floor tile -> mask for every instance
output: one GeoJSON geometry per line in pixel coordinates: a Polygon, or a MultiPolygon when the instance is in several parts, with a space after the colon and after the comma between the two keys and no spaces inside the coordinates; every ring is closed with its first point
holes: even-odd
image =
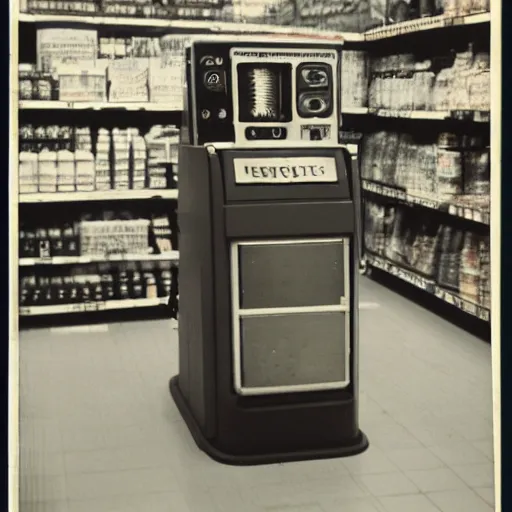
{"type": "Polygon", "coordinates": [[[19,459],[20,470],[22,475],[30,476],[31,475],[60,476],[64,476],[65,472],[64,457],[62,452],[48,452],[35,449],[24,448],[20,450],[19,459]]]}
{"type": "Polygon", "coordinates": [[[405,471],[406,476],[417,486],[422,493],[449,490],[464,489],[466,485],[456,474],[455,472],[448,468],[439,468],[435,469],[405,471]]]}
{"type": "Polygon", "coordinates": [[[380,500],[386,512],[439,512],[439,510],[426,496],[419,494],[414,495],[389,497],[380,498],[380,500]]]}
{"type": "Polygon", "coordinates": [[[370,440],[370,448],[365,452],[357,456],[348,458],[344,460],[344,463],[350,473],[355,475],[368,474],[374,474],[392,472],[397,472],[397,467],[390,460],[382,450],[374,446],[370,440]]]}
{"type": "Polygon", "coordinates": [[[357,481],[361,482],[373,496],[381,497],[382,496],[392,496],[414,494],[419,492],[419,491],[416,485],[402,473],[397,472],[375,475],[364,475],[357,477],[357,481]]]}
{"type": "Polygon", "coordinates": [[[467,490],[445,491],[430,493],[426,494],[427,497],[434,502],[441,511],[442,512],[493,512],[491,506],[490,506],[472,490],[466,489],[467,490]]]}
{"type": "Polygon", "coordinates": [[[123,495],[101,498],[76,501],[70,501],[69,504],[68,512],[172,512],[191,512],[179,493],[145,493],[143,494],[137,494],[123,495]]]}
{"type": "Polygon", "coordinates": [[[452,467],[453,471],[470,487],[492,487],[494,484],[494,465],[491,463],[486,463],[482,464],[473,464],[457,466],[452,467]]]}
{"type": "Polygon", "coordinates": [[[494,461],[494,446],[493,439],[491,438],[489,439],[477,441],[472,442],[472,445],[486,455],[488,459],[492,462],[494,461]]]}
{"type": "Polygon", "coordinates": [[[41,502],[60,502],[66,500],[67,495],[66,480],[64,475],[60,476],[39,475],[29,474],[20,474],[20,501],[41,502]]]}
{"type": "Polygon", "coordinates": [[[358,498],[354,499],[350,498],[344,498],[342,501],[325,498],[320,498],[320,502],[323,512],[383,512],[383,508],[376,498],[372,497],[366,497],[362,498],[358,498]]]}
{"type": "Polygon", "coordinates": [[[167,492],[178,491],[176,476],[171,470],[164,468],[150,469],[128,470],[113,472],[87,473],[68,475],[67,482],[68,496],[70,500],[86,500],[92,498],[101,498],[128,494],[167,492]]]}
{"type": "Polygon", "coordinates": [[[492,507],[494,508],[495,504],[495,489],[492,487],[478,487],[473,489],[482,499],[492,507]]]}
{"type": "Polygon", "coordinates": [[[479,450],[471,445],[469,441],[460,441],[444,445],[440,445],[431,447],[432,452],[448,466],[452,466],[472,464],[483,464],[488,463],[488,458],[479,450]]]}
{"type": "Polygon", "coordinates": [[[402,450],[391,450],[386,452],[391,461],[400,469],[404,471],[411,470],[421,470],[441,468],[444,466],[443,462],[427,448],[423,447],[419,448],[415,448],[402,450]]]}
{"type": "Polygon", "coordinates": [[[20,501],[19,506],[19,512],[69,512],[67,500],[62,500],[60,501],[20,501]]]}

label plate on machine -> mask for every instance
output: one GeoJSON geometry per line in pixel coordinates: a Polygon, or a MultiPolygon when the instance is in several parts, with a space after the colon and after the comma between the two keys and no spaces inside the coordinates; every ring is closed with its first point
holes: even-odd
{"type": "Polygon", "coordinates": [[[336,183],[338,180],[336,161],[334,157],[286,157],[281,158],[235,158],[233,161],[234,167],[235,183],[242,185],[266,184],[273,185],[299,184],[301,183],[336,183]]]}

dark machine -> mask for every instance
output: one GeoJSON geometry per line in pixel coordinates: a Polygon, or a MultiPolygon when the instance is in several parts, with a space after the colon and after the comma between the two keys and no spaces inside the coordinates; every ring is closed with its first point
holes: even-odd
{"type": "Polygon", "coordinates": [[[361,234],[359,176],[348,150],[339,143],[341,42],[318,40],[234,39],[195,41],[187,50],[186,111],[179,156],[180,169],[178,219],[180,228],[179,309],[179,374],[171,379],[170,391],[198,446],[216,460],[230,464],[256,464],[353,455],[364,451],[369,444],[358,424],[358,263],[361,234]]]}

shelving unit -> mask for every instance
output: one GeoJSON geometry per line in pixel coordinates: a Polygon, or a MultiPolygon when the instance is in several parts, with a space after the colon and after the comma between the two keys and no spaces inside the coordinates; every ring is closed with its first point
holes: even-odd
{"type": "Polygon", "coordinates": [[[48,101],[33,100],[23,100],[19,102],[19,110],[93,110],[97,111],[112,110],[138,111],[159,112],[174,112],[174,106],[161,103],[132,103],[86,102],[88,101],[80,102],[48,101]]]}
{"type": "Polygon", "coordinates": [[[168,303],[170,297],[161,297],[157,298],[129,299],[123,300],[101,301],[84,303],[35,306],[27,307],[21,307],[19,313],[21,317],[27,317],[83,313],[87,313],[103,311],[125,310],[135,308],[142,308],[164,306],[168,303]]]}
{"type": "Polygon", "coordinates": [[[458,294],[445,289],[439,286],[432,280],[426,278],[411,270],[399,266],[393,262],[379,256],[367,253],[366,258],[367,263],[372,267],[385,272],[415,287],[428,293],[468,314],[486,322],[490,322],[490,310],[463,298],[458,294]]]}
{"type": "Polygon", "coordinates": [[[403,110],[377,109],[365,107],[349,107],[343,110],[343,114],[360,115],[370,115],[378,117],[402,119],[425,120],[431,120],[440,121],[449,120],[480,123],[490,123],[490,112],[486,111],[474,111],[470,110],[460,111],[421,111],[403,110]]]}
{"type": "Polygon", "coordinates": [[[116,190],[85,192],[76,192],[34,193],[20,194],[19,200],[19,204],[48,203],[90,202],[138,200],[178,200],[178,189],[142,189],[140,190],[128,190],[124,191],[116,190]]]}
{"type": "Polygon", "coordinates": [[[88,16],[60,14],[36,14],[20,13],[19,18],[20,23],[30,23],[58,25],[82,25],[116,27],[138,27],[152,29],[161,29],[179,31],[183,33],[199,33],[202,37],[205,33],[210,35],[221,34],[269,34],[318,37],[341,38],[346,41],[353,42],[362,42],[366,39],[363,33],[322,31],[320,35],[316,29],[294,26],[281,26],[266,24],[238,23],[208,20],[192,20],[144,18],[115,16],[106,16],[98,15],[88,16]]]}
{"type": "MultiPolygon", "coordinates": [[[[429,209],[444,212],[449,215],[476,222],[480,224],[490,225],[490,213],[473,205],[469,206],[458,205],[450,202],[427,196],[415,195],[407,192],[403,189],[383,184],[373,182],[366,180],[362,180],[362,189],[367,192],[380,196],[392,199],[403,204],[410,206],[419,206],[429,209]]],[[[487,196],[486,201],[488,205],[489,200],[487,196]]]]}
{"type": "Polygon", "coordinates": [[[448,16],[442,15],[411,20],[370,30],[364,34],[365,41],[377,41],[399,36],[432,30],[447,28],[464,25],[468,26],[486,23],[490,23],[491,17],[487,11],[482,13],[471,14],[460,16],[448,16]]]}
{"type": "Polygon", "coordinates": [[[133,262],[137,261],[141,262],[146,261],[150,262],[165,261],[170,261],[176,263],[179,261],[179,251],[170,251],[172,252],[157,254],[122,254],[100,255],[76,256],[60,256],[45,258],[20,258],[19,265],[23,267],[30,267],[36,265],[71,265],[108,262],[133,262]]]}
{"type": "MultiPolygon", "coordinates": [[[[422,244],[422,238],[427,237],[430,243],[442,235],[422,235],[421,218],[437,219],[438,226],[448,226],[466,239],[470,236],[482,240],[488,239],[490,220],[489,194],[469,195],[464,192],[452,196],[426,191],[429,181],[424,181],[416,190],[414,184],[407,186],[393,184],[395,178],[389,179],[389,171],[381,170],[382,178],[373,178],[364,175],[365,151],[360,156],[363,168],[362,190],[364,199],[371,204],[379,204],[394,212],[400,207],[403,213],[402,228],[405,236],[412,237],[409,242],[404,242],[397,251],[409,250],[412,258],[417,258],[418,247],[413,250],[412,244],[422,244]],[[411,226],[415,218],[419,219],[416,234],[411,226]]],[[[491,22],[490,12],[453,17],[439,16],[414,20],[371,30],[365,33],[366,50],[369,57],[413,53],[418,52],[422,59],[428,59],[430,46],[434,46],[433,53],[442,47],[451,50],[451,37],[455,38],[460,47],[461,36],[466,41],[483,36],[491,22]],[[473,27],[479,29],[473,33],[473,27]]],[[[374,132],[415,133],[425,141],[416,146],[420,150],[422,144],[431,145],[428,134],[454,131],[463,140],[462,134],[469,133],[471,138],[488,131],[491,113],[487,110],[453,109],[423,111],[403,109],[370,108],[346,113],[356,116],[367,116],[368,120],[375,119],[374,132]],[[404,128],[404,121],[410,123],[404,128]]],[[[427,278],[417,270],[367,250],[363,261],[368,270],[374,269],[397,278],[486,323],[490,322],[490,309],[465,297],[456,286],[449,289],[438,284],[439,276],[443,271],[436,266],[441,264],[441,238],[438,238],[435,256],[434,277],[427,278]]],[[[380,221],[386,226],[386,222],[392,222],[384,231],[376,233],[374,243],[388,247],[398,228],[395,224],[397,213],[389,213],[391,218],[380,221]]],[[[471,153],[471,148],[464,144],[453,149],[461,153],[463,170],[466,163],[466,153],[471,153]]],[[[412,168],[411,173],[426,172],[424,166],[416,170],[412,168]]],[[[479,41],[479,51],[485,51],[485,42],[479,41]]],[[[407,177],[400,175],[397,182],[408,181],[407,177]]],[[[447,256],[452,263],[459,260],[455,257],[447,256]]],[[[405,172],[402,162],[400,172],[405,172]]],[[[358,126],[364,125],[358,120],[358,126]]]]}
{"type": "MultiPolygon", "coordinates": [[[[463,16],[434,16],[381,27],[362,33],[319,32],[316,28],[204,20],[143,18],[116,16],[42,13],[20,13],[19,22],[24,27],[70,27],[89,28],[107,31],[110,37],[116,34],[142,33],[147,30],[149,35],[196,35],[216,37],[223,34],[267,34],[271,36],[337,37],[344,40],[348,48],[353,47],[370,55],[383,44],[406,36],[411,44],[416,36],[431,31],[436,39],[442,30],[448,36],[454,28],[490,25],[490,13],[476,13],[463,16]]],[[[396,186],[364,179],[362,185],[365,197],[379,198],[409,207],[441,212],[448,218],[459,218],[486,229],[490,222],[488,205],[483,202],[476,204],[441,199],[396,186]]],[[[164,116],[168,114],[180,115],[174,104],[147,102],[77,102],[24,100],[19,102],[19,110],[25,117],[34,115],[43,116],[48,112],[55,112],[62,116],[84,115],[99,116],[120,114],[133,117],[133,125],[137,126],[140,116],[164,116]]],[[[381,123],[408,120],[416,122],[432,121],[438,124],[458,122],[463,126],[468,123],[484,127],[490,122],[490,112],[470,110],[432,110],[426,111],[346,106],[341,110],[351,126],[351,118],[360,125],[375,120],[381,123]]],[[[173,208],[179,196],[176,189],[146,189],[139,190],[37,194],[20,194],[19,205],[38,204],[55,205],[73,203],[96,204],[135,201],[144,203],[151,200],[169,201],[173,208]]],[[[366,264],[405,280],[468,313],[485,321],[489,320],[490,311],[463,299],[414,273],[378,256],[366,254],[366,264]]],[[[93,263],[128,261],[171,261],[177,265],[179,253],[175,252],[157,255],[82,256],[45,258],[22,258],[19,267],[70,265],[77,266],[93,263]]],[[[22,316],[52,315],[73,312],[122,309],[134,307],[152,307],[161,303],[164,299],[139,299],[96,303],[101,305],[67,305],[30,307],[19,311],[22,316]]]]}

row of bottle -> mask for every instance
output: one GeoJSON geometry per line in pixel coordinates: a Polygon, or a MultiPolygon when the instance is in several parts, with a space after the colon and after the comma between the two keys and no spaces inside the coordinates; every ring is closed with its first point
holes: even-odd
{"type": "Polygon", "coordinates": [[[66,304],[76,304],[117,300],[137,299],[167,297],[171,296],[172,280],[172,273],[167,270],[141,273],[137,271],[114,273],[57,276],[48,277],[31,275],[22,277],[20,281],[20,307],[66,304]]]}
{"type": "MultiPolygon", "coordinates": [[[[138,129],[134,128],[123,130],[115,128],[111,131],[104,128],[99,130],[94,151],[92,145],[90,133],[80,135],[80,142],[75,145],[75,151],[70,151],[71,141],[67,139],[46,138],[46,140],[37,137],[34,142],[27,142],[30,135],[41,135],[42,129],[35,133],[25,127],[23,134],[22,150],[19,155],[19,179],[20,193],[41,193],[82,191],[87,192],[97,190],[160,189],[169,187],[168,168],[169,161],[176,154],[169,150],[161,152],[160,147],[170,146],[170,141],[154,139],[151,130],[145,137],[141,136],[138,129]],[[51,150],[49,144],[60,144],[64,139],[68,145],[66,149],[51,150]]],[[[59,134],[59,127],[49,127],[44,131],[45,135],[59,134]]],[[[172,141],[176,147],[177,139],[172,141]]]]}
{"type": "Polygon", "coordinates": [[[369,87],[369,107],[398,110],[439,111],[462,110],[490,111],[490,60],[489,53],[482,52],[474,54],[471,46],[467,51],[456,54],[453,65],[443,69],[436,75],[432,70],[432,61],[416,62],[413,54],[396,55],[389,57],[376,59],[372,64],[372,71],[374,75],[369,87]]]}
{"type": "Polygon", "coordinates": [[[172,251],[172,230],[168,215],[156,215],[150,220],[140,219],[130,220],[126,219],[118,221],[117,226],[132,225],[130,234],[127,229],[117,229],[112,220],[91,220],[91,216],[84,214],[83,219],[86,223],[86,229],[82,229],[82,221],[49,227],[32,228],[21,226],[19,233],[19,258],[33,258],[70,257],[84,255],[149,254],[164,254],[172,251]],[[137,228],[139,224],[147,227],[140,234],[137,228]],[[102,225],[108,225],[106,233],[101,233],[102,225]],[[100,233],[96,240],[94,236],[95,231],[100,233]],[[96,230],[90,228],[96,225],[96,230]]]}
{"type": "Polygon", "coordinates": [[[435,281],[441,287],[458,293],[465,299],[488,308],[490,307],[490,246],[489,237],[437,223],[425,215],[412,215],[412,210],[406,207],[384,205],[370,201],[365,201],[365,247],[369,251],[389,259],[401,267],[408,268],[435,281]]]}
{"type": "Polygon", "coordinates": [[[363,178],[405,188],[412,193],[436,197],[450,197],[462,194],[473,195],[490,195],[490,161],[489,150],[482,137],[472,136],[459,137],[455,134],[445,132],[440,134],[434,143],[417,143],[411,134],[381,131],[367,135],[364,139],[362,153],[361,173],[363,178]]]}

